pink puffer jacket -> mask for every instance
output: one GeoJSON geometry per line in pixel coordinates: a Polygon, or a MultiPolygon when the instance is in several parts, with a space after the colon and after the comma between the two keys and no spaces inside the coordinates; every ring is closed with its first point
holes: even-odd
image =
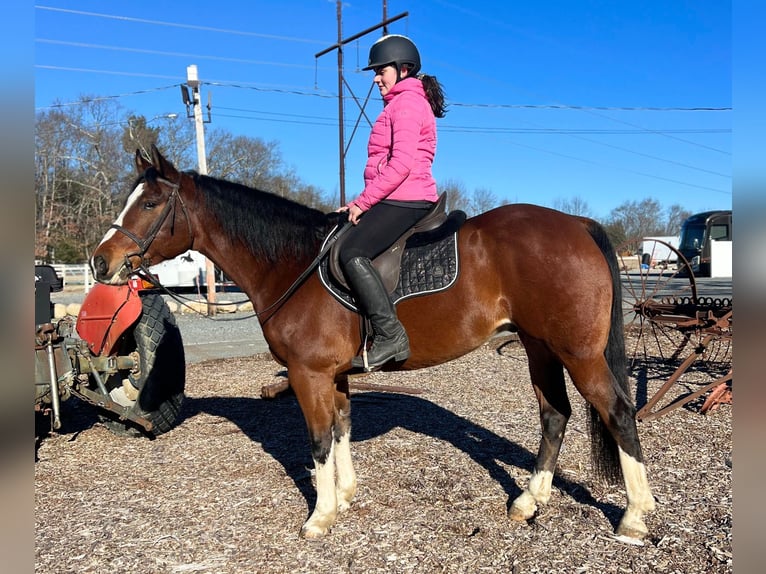
{"type": "Polygon", "coordinates": [[[431,171],[437,143],[435,118],[425,94],[422,82],[416,78],[407,78],[394,85],[384,97],[384,107],[372,128],[368,143],[368,158],[364,172],[365,187],[362,193],[352,202],[364,211],[384,199],[403,201],[424,200],[435,202],[438,198],[437,187],[431,171]]]}

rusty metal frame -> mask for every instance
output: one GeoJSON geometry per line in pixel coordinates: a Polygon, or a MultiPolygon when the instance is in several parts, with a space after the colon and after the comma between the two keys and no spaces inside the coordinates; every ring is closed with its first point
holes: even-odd
{"type": "MultiPolygon", "coordinates": [[[[709,327],[703,332],[707,333],[700,344],[696,346],[692,354],[687,357],[663,385],[637,413],[636,418],[641,421],[649,421],[680,407],[700,397],[716,387],[723,385],[731,386],[733,378],[733,366],[728,370],[727,374],[702,387],[693,393],[681,395],[667,405],[656,410],[652,410],[665,395],[678,381],[694,362],[700,358],[713,340],[732,339],[731,327],[733,310],[730,310],[721,317],[716,319],[714,327],[709,327]]],[[[708,319],[713,317],[712,312],[708,311],[708,319]]]]}
{"type": "MultiPolygon", "coordinates": [[[[692,334],[698,339],[691,354],[687,356],[660,388],[637,412],[636,419],[642,421],[650,421],[690,403],[713,390],[701,409],[703,413],[714,408],[722,402],[730,402],[733,377],[733,366],[729,365],[728,372],[694,391],[681,394],[663,406],[657,407],[665,395],[676,385],[695,362],[702,359],[712,344],[727,343],[730,347],[733,342],[732,325],[732,298],[698,297],[696,281],[689,262],[673,245],[661,240],[654,240],[676,253],[678,269],[685,269],[690,283],[690,296],[678,298],[670,297],[655,298],[656,291],[649,293],[642,287],[642,291],[633,293],[636,299],[632,311],[643,321],[659,326],[663,331],[667,329],[676,330],[684,336],[684,341],[672,355],[678,358],[685,344],[692,341],[692,334]]],[[[639,339],[644,335],[642,330],[639,339]]]]}

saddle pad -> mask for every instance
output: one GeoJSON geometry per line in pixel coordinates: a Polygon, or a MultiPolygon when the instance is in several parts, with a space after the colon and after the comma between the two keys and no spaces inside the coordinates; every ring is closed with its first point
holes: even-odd
{"type": "MultiPolygon", "coordinates": [[[[395,304],[407,298],[435,293],[449,288],[457,279],[458,271],[457,233],[455,232],[435,242],[426,243],[416,234],[407,240],[401,263],[401,270],[398,284],[391,296],[395,304]]],[[[342,304],[353,311],[358,312],[358,308],[349,292],[332,279],[328,270],[328,260],[326,256],[319,264],[319,277],[326,289],[342,304]]]]}

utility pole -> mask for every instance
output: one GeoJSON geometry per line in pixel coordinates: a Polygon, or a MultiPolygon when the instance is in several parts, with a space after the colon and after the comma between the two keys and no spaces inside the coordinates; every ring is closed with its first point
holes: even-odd
{"type": "MultiPolygon", "coordinates": [[[[340,205],[346,205],[345,188],[345,160],[347,148],[345,144],[344,121],[344,84],[348,85],[345,81],[343,71],[343,45],[358,39],[365,35],[382,27],[387,33],[387,25],[400,19],[408,16],[408,12],[404,12],[389,19],[385,17],[387,8],[385,0],[383,4],[383,21],[348,38],[342,40],[342,0],[336,0],[336,10],[338,33],[338,39],[337,43],[315,54],[315,59],[334,50],[338,50],[338,87],[339,109],[339,179],[340,205]]],[[[360,106],[360,114],[357,120],[357,125],[364,112],[365,105],[360,106]]],[[[352,95],[359,105],[356,97],[352,95]]]]}
{"type": "Polygon", "coordinates": [[[339,165],[339,173],[340,185],[339,189],[340,195],[340,205],[346,205],[345,192],[345,161],[343,161],[345,156],[344,149],[345,144],[344,121],[343,80],[343,72],[342,23],[342,0],[336,0],[337,32],[337,64],[339,72],[338,74],[339,114],[339,155],[341,158],[339,165]]]}
{"type": "MultiPolygon", "coordinates": [[[[200,82],[198,78],[197,65],[188,65],[187,70],[187,85],[192,91],[192,97],[190,101],[187,92],[182,85],[182,95],[184,102],[187,106],[187,116],[188,114],[188,106],[192,104],[195,123],[196,142],[198,161],[198,172],[202,175],[207,175],[207,167],[204,136],[204,121],[202,113],[200,97],[200,82]]],[[[213,262],[206,256],[206,279],[207,309],[208,315],[216,315],[216,296],[215,267],[213,262]]],[[[210,106],[208,102],[208,114],[210,114],[210,106]]]]}

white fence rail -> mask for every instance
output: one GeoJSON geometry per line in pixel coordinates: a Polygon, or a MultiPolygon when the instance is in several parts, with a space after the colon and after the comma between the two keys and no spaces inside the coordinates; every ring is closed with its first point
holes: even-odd
{"type": "Polygon", "coordinates": [[[64,286],[72,286],[81,285],[84,292],[88,292],[94,282],[90,269],[88,264],[51,264],[58,274],[64,280],[64,286]]]}

